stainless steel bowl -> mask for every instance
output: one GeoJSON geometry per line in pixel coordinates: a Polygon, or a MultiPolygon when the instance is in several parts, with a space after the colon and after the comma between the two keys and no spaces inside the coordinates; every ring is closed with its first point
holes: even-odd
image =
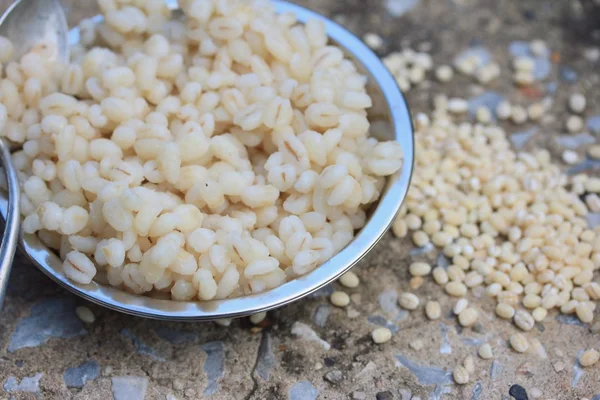
{"type": "MultiPolygon", "coordinates": [[[[313,18],[321,19],[325,24],[330,40],[345,50],[349,58],[353,59],[365,75],[369,78],[368,89],[375,102],[369,116],[372,123],[375,136],[382,139],[395,139],[401,144],[404,155],[404,166],[397,175],[390,177],[379,201],[372,209],[367,223],[346,248],[310,273],[264,293],[231,299],[197,302],[192,301],[184,302],[159,299],[131,294],[112,287],[93,282],[87,285],[77,284],[67,279],[62,272],[62,262],[55,252],[50,250],[34,235],[21,235],[20,246],[42,272],[68,290],[94,303],[128,314],[156,319],[190,321],[238,317],[277,308],[302,298],[333,281],[351,268],[371,250],[386,232],[392,223],[406,196],[412,175],[414,156],[414,146],[412,122],[407,104],[394,79],[376,55],[360,40],[344,28],[321,15],[296,5],[281,1],[274,1],[278,12],[294,12],[301,23],[313,18]]],[[[6,219],[8,205],[7,195],[3,192],[0,196],[0,211],[6,219]]],[[[72,45],[79,41],[79,30],[75,28],[70,31],[69,38],[72,45]]],[[[170,6],[176,7],[176,1],[170,1],[170,6]]]]}

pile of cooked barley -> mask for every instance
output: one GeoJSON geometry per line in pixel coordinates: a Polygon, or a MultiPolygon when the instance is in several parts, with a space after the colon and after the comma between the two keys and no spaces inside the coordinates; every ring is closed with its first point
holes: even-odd
{"type": "Polygon", "coordinates": [[[496,313],[502,318],[513,319],[516,325],[523,330],[532,330],[535,321],[545,320],[549,310],[558,309],[563,313],[574,313],[583,322],[592,322],[596,299],[600,300],[600,284],[593,281],[594,272],[600,267],[600,228],[590,229],[586,217],[589,210],[580,198],[600,193],[600,179],[581,175],[569,180],[551,160],[547,150],[539,150],[534,153],[512,151],[505,132],[499,126],[456,122],[450,115],[447,98],[438,96],[432,119],[422,114],[416,117],[416,161],[413,182],[400,215],[392,228],[402,238],[410,233],[416,246],[436,245],[451,261],[448,269],[416,262],[410,270],[415,280],[413,287],[421,286],[422,276],[432,274],[434,280],[451,296],[463,297],[468,289],[483,285],[488,295],[497,301],[496,313]]]}
{"type": "Polygon", "coordinates": [[[70,65],[55,66],[41,45],[17,62],[11,61],[12,45],[5,39],[0,40],[0,61],[6,66],[0,85],[0,133],[23,148],[12,155],[22,186],[23,230],[37,234],[46,245],[60,252],[68,279],[85,284],[95,279],[139,294],[153,291],[170,292],[173,299],[217,299],[261,292],[312,270],[346,246],[366,221],[365,209],[378,198],[386,177],[402,168],[401,150],[396,142],[381,142],[368,137],[369,125],[365,112],[372,102],[365,89],[366,80],[336,46],[330,46],[322,23],[316,20],[300,26],[292,14],[277,15],[269,2],[260,0],[197,0],[180,2],[186,16],[175,20],[162,0],[135,2],[99,0],[106,22],[97,25],[88,20],[81,22],[82,44],[73,48],[70,65]]]}

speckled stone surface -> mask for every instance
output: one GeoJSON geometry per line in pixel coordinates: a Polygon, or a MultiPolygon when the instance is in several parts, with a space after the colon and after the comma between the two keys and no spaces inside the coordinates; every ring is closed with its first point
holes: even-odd
{"type": "MultiPolygon", "coordinates": [[[[600,398],[600,366],[585,370],[577,365],[576,356],[585,348],[600,346],[600,325],[582,324],[570,316],[550,317],[527,335],[540,341],[541,349],[522,356],[507,348],[507,339],[517,328],[494,317],[492,302],[482,296],[477,301],[470,295],[481,316],[476,329],[459,329],[449,313],[453,302],[429,281],[418,291],[421,300],[439,299],[446,317],[439,321],[426,321],[421,309],[410,314],[397,308],[397,294],[409,287],[407,265],[414,260],[437,261],[436,251],[415,251],[408,242],[388,235],[355,270],[363,282],[358,288],[349,290],[353,299],[350,309],[340,309],[329,304],[326,291],[269,314],[258,329],[246,319],[235,321],[227,328],[211,323],[168,323],[125,316],[90,304],[64,291],[36,270],[21,252],[17,256],[6,303],[0,318],[0,399],[240,399],[412,399],[509,399],[509,389],[517,384],[531,396],[542,392],[541,399],[567,400],[600,398]],[[453,384],[450,371],[470,353],[476,360],[470,383],[460,386],[453,384]],[[383,345],[374,345],[369,333],[380,324],[392,328],[393,340],[383,345]],[[76,319],[75,306],[84,304],[94,311],[97,320],[90,326],[76,319]],[[485,341],[494,348],[495,360],[480,360],[476,348],[485,341]],[[425,344],[420,351],[408,345],[418,338],[425,344]]],[[[498,96],[529,105],[539,94],[516,90],[510,80],[510,54],[519,51],[519,41],[544,38],[555,53],[545,82],[538,86],[542,95],[549,94],[555,99],[552,113],[556,118],[539,125],[505,126],[517,147],[547,146],[558,161],[565,144],[565,134],[566,99],[574,90],[584,91],[588,99],[587,120],[591,141],[600,141],[600,61],[592,59],[600,44],[600,6],[591,1],[523,0],[303,0],[297,2],[328,15],[360,35],[373,31],[385,38],[381,55],[405,45],[429,51],[437,64],[448,63],[468,47],[481,47],[504,68],[501,79],[482,89],[469,78],[458,77],[442,88],[437,82],[425,83],[407,95],[413,111],[426,111],[434,93],[441,91],[471,99],[471,103],[497,101],[498,96]]],[[[70,22],[95,13],[88,1],[67,1],[70,22]]],[[[590,174],[600,174],[589,162],[590,174]]],[[[0,0],[2,10],[10,3],[0,0]]],[[[583,156],[585,144],[577,151],[583,156]]]]}

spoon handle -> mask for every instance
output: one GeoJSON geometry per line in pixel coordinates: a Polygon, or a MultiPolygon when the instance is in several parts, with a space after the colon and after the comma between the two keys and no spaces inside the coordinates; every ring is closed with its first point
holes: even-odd
{"type": "Polygon", "coordinates": [[[0,311],[1,311],[8,283],[11,267],[18,241],[20,218],[20,189],[16,171],[13,165],[7,143],[0,138],[0,159],[4,168],[8,185],[8,208],[5,228],[0,247],[0,311]]]}

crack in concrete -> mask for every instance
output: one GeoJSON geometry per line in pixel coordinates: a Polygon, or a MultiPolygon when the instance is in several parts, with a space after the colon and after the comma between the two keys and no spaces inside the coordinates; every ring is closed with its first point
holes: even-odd
{"type": "Polygon", "coordinates": [[[244,397],[244,400],[250,400],[254,396],[260,385],[255,375],[256,374],[266,381],[269,379],[270,371],[275,363],[274,355],[272,351],[272,341],[270,333],[267,331],[262,331],[261,341],[257,353],[256,359],[250,376],[253,382],[253,386],[248,395],[244,397]]]}
{"type": "Polygon", "coordinates": [[[275,366],[275,357],[272,348],[272,340],[271,336],[269,332],[264,332],[262,336],[261,341],[258,352],[257,361],[254,369],[257,373],[263,380],[268,381],[270,376],[271,369],[275,366]]]}

